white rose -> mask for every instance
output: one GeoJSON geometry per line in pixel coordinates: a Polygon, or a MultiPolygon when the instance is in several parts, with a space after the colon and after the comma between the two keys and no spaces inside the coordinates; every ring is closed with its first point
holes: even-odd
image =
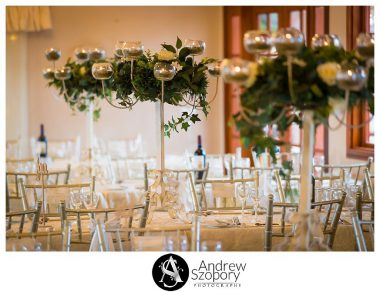
{"type": "Polygon", "coordinates": [[[317,71],[318,75],[327,85],[332,86],[336,84],[336,75],[339,67],[337,63],[333,62],[328,62],[317,66],[317,71]]]}
{"type": "Polygon", "coordinates": [[[259,66],[258,63],[254,62],[251,62],[250,65],[250,75],[246,82],[245,82],[244,86],[247,88],[253,86],[257,78],[259,66]]]}
{"type": "Polygon", "coordinates": [[[159,52],[158,53],[158,59],[162,61],[170,61],[176,59],[176,54],[172,52],[165,49],[163,49],[159,52]]]}
{"type": "Polygon", "coordinates": [[[87,72],[87,71],[86,67],[82,66],[81,66],[79,70],[79,74],[82,76],[84,76],[87,72]]]}
{"type": "Polygon", "coordinates": [[[176,70],[177,72],[181,70],[182,70],[183,67],[176,61],[171,64],[176,68],[176,70]]]}

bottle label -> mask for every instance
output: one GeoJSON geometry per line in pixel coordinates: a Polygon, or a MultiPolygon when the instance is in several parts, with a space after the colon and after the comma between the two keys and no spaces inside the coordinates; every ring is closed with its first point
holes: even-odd
{"type": "Polygon", "coordinates": [[[36,153],[39,154],[43,154],[47,152],[46,145],[46,143],[44,142],[37,142],[36,147],[36,153]]]}

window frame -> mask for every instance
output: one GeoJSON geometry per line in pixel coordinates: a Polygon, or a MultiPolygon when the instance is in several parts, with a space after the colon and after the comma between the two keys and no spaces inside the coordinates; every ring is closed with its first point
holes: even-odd
{"type": "MultiPolygon", "coordinates": [[[[361,160],[367,160],[370,156],[374,157],[374,144],[368,144],[366,135],[367,131],[366,127],[354,128],[347,127],[346,132],[346,157],[361,160]]],[[[347,6],[347,49],[350,50],[355,47],[355,40],[359,33],[369,31],[369,20],[370,6],[347,6]]],[[[368,111],[366,102],[362,102],[347,112],[347,125],[356,125],[362,123],[368,119],[368,111]]]]}

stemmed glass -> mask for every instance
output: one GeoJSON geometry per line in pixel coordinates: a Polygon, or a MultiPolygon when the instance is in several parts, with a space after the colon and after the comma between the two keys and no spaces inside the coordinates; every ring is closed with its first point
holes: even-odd
{"type": "Polygon", "coordinates": [[[70,192],[70,197],[71,205],[76,209],[80,209],[82,202],[82,192],[78,190],[74,190],[70,192]]]}
{"type": "Polygon", "coordinates": [[[242,207],[241,212],[241,222],[243,222],[244,216],[244,212],[245,206],[249,191],[249,187],[248,183],[241,183],[237,185],[237,195],[241,202],[242,207]]]}
{"type": "Polygon", "coordinates": [[[250,192],[253,202],[253,207],[255,215],[254,218],[254,223],[257,224],[258,224],[258,211],[260,203],[260,196],[259,192],[252,188],[252,191],[250,192]]]}
{"type": "Polygon", "coordinates": [[[86,191],[82,193],[81,198],[86,209],[94,209],[96,208],[100,197],[98,192],[92,191],[86,191]]]}

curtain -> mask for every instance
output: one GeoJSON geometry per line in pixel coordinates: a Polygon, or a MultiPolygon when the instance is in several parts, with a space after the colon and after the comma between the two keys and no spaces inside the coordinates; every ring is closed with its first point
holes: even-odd
{"type": "Polygon", "coordinates": [[[50,12],[50,8],[47,6],[6,6],[6,26],[7,32],[34,32],[44,30],[51,29],[52,27],[50,12]]]}

